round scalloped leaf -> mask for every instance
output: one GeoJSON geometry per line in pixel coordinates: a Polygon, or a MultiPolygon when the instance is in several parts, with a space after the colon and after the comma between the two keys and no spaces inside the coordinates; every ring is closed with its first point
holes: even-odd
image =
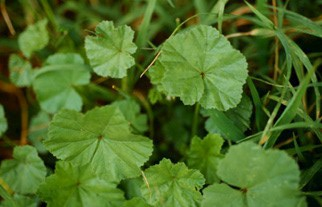
{"type": "Polygon", "coordinates": [[[8,127],[7,122],[5,115],[3,106],[1,104],[0,106],[0,137],[1,137],[3,133],[7,130],[8,127]]]}
{"type": "Polygon", "coordinates": [[[10,78],[11,82],[15,84],[16,86],[21,87],[30,86],[32,81],[33,75],[32,67],[30,63],[27,61],[26,61],[19,56],[15,54],[11,54],[9,60],[9,64],[10,78]]]}
{"type": "Polygon", "coordinates": [[[159,60],[165,70],[161,82],[164,89],[167,95],[178,97],[187,105],[191,105],[200,102],[201,106],[205,108],[214,108],[220,110],[226,110],[237,106],[241,99],[242,95],[242,87],[246,80],[247,76],[247,65],[245,57],[237,50],[233,48],[225,37],[219,33],[216,29],[209,26],[199,25],[171,37],[164,43],[159,60]]]}
{"type": "Polygon", "coordinates": [[[1,163],[0,172],[0,176],[9,186],[13,190],[17,193],[25,194],[34,193],[37,191],[39,185],[45,179],[46,173],[46,168],[43,162],[39,157],[35,148],[31,146],[18,146],[14,148],[13,155],[14,159],[10,160],[6,160],[1,163]]]}
{"type": "Polygon", "coordinates": [[[48,32],[46,28],[48,20],[46,19],[39,21],[33,25],[29,25],[24,32],[23,32],[19,35],[18,40],[19,47],[20,49],[27,58],[30,58],[31,54],[35,51],[42,49],[48,44],[49,38],[48,32]]]}
{"type": "Polygon", "coordinates": [[[170,207],[179,206],[194,207],[199,206],[201,201],[202,197],[199,190],[204,184],[205,180],[202,174],[197,170],[192,170],[188,169],[184,163],[180,163],[174,164],[168,159],[163,159],[160,163],[149,168],[144,172],[146,183],[142,185],[141,191],[143,196],[150,205],[157,206],[170,207]]]}
{"type": "Polygon", "coordinates": [[[216,173],[217,169],[218,163],[222,158],[223,156],[220,152],[224,141],[223,138],[218,135],[214,134],[208,134],[203,140],[198,137],[193,137],[188,154],[187,162],[189,167],[197,169],[205,176],[207,184],[211,184],[220,181],[216,173]]]}
{"type": "Polygon", "coordinates": [[[47,65],[43,67],[36,73],[35,78],[33,82],[33,88],[36,94],[37,98],[40,103],[41,108],[45,111],[50,113],[54,113],[62,109],[72,109],[80,111],[82,106],[82,99],[80,95],[76,91],[75,87],[82,85],[88,84],[90,80],[90,72],[80,55],[71,53],[61,54],[59,53],[49,57],[47,61],[47,65]]]}
{"type": "Polygon", "coordinates": [[[83,165],[89,163],[97,173],[111,180],[119,180],[126,178],[134,177],[140,174],[140,168],[148,159],[152,152],[152,141],[145,137],[138,135],[131,134],[128,122],[124,117],[118,107],[114,106],[107,106],[96,108],[84,114],[69,110],[62,110],[55,115],[49,127],[48,137],[44,142],[46,148],[58,158],[63,160],[70,161],[83,165]]]}
{"type": "Polygon", "coordinates": [[[123,192],[117,188],[116,184],[99,178],[88,165],[80,166],[74,166],[68,162],[58,162],[56,165],[55,173],[46,178],[45,182],[40,187],[38,191],[39,196],[45,201],[47,202],[48,207],[67,206],[80,206],[103,207],[117,207],[121,205],[124,200],[123,192]]]}
{"type": "Polygon", "coordinates": [[[249,142],[230,147],[228,152],[218,165],[217,174],[224,183],[211,185],[204,190],[204,194],[203,207],[218,206],[240,206],[242,200],[245,207],[270,206],[281,206],[286,207],[301,206],[306,206],[305,197],[301,196],[299,190],[300,172],[296,162],[283,151],[275,150],[267,150],[261,149],[258,145],[249,142]],[[229,186],[234,186],[233,188],[229,186]]]}
{"type": "Polygon", "coordinates": [[[85,47],[86,53],[94,72],[103,77],[122,78],[126,76],[126,71],[135,64],[134,58],[130,55],[135,52],[137,48],[133,41],[134,35],[134,31],[129,27],[124,25],[119,27],[115,28],[113,22],[109,21],[103,21],[97,25],[96,30],[96,36],[90,36],[86,37],[85,42],[85,47]]]}

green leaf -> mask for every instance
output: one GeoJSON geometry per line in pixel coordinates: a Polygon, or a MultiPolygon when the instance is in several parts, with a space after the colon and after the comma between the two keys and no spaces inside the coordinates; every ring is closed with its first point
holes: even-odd
{"type": "Polygon", "coordinates": [[[197,170],[191,170],[186,167],[184,163],[180,163],[174,164],[168,159],[163,159],[160,163],[149,168],[145,172],[145,176],[146,182],[141,188],[143,197],[145,198],[150,205],[157,206],[171,207],[176,206],[198,206],[201,201],[202,197],[199,190],[204,184],[205,180],[202,174],[197,170]]]}
{"type": "Polygon", "coordinates": [[[47,61],[48,65],[44,66],[36,73],[35,78],[33,82],[33,87],[36,94],[41,107],[45,111],[50,113],[54,113],[62,109],[72,109],[80,111],[82,106],[82,101],[81,96],[77,93],[76,88],[78,86],[88,84],[90,80],[90,73],[82,58],[77,54],[70,53],[62,54],[59,53],[49,57],[47,61]]]}
{"type": "Polygon", "coordinates": [[[14,194],[11,198],[11,200],[6,199],[0,203],[0,207],[37,207],[38,205],[38,203],[36,199],[34,197],[33,199],[29,197],[17,194],[14,194]]]}
{"type": "Polygon", "coordinates": [[[29,128],[28,132],[28,138],[34,147],[36,147],[37,151],[40,153],[46,153],[47,151],[44,145],[43,146],[43,142],[47,137],[48,127],[51,119],[48,113],[44,112],[45,111],[40,111],[36,116],[32,117],[29,128]]]}
{"type": "Polygon", "coordinates": [[[135,52],[137,48],[133,41],[134,35],[134,31],[130,27],[126,26],[121,26],[115,28],[113,22],[109,21],[103,21],[97,25],[96,30],[96,37],[90,36],[86,37],[85,42],[85,47],[86,53],[91,65],[96,73],[101,76],[107,77],[108,76],[114,78],[122,78],[126,76],[126,71],[135,64],[134,58],[130,55],[135,52]]]}
{"type": "Polygon", "coordinates": [[[233,48],[225,37],[220,34],[217,30],[209,26],[199,25],[171,37],[165,42],[161,50],[161,54],[159,60],[165,71],[161,83],[167,95],[178,97],[182,100],[185,105],[191,105],[200,102],[201,106],[205,108],[214,108],[223,111],[237,106],[241,99],[242,87],[246,80],[247,76],[247,64],[244,56],[237,50],[233,48]]]}
{"type": "Polygon", "coordinates": [[[236,141],[244,138],[244,133],[249,127],[250,123],[250,119],[252,112],[252,104],[249,98],[245,94],[240,102],[236,107],[224,112],[219,111],[215,109],[209,109],[201,111],[204,116],[209,116],[205,124],[206,130],[210,133],[218,133],[226,139],[236,141]]]}
{"type": "Polygon", "coordinates": [[[83,114],[70,110],[63,110],[55,115],[49,127],[48,139],[44,141],[46,148],[55,156],[60,159],[73,162],[82,165],[90,163],[94,170],[99,175],[105,175],[107,179],[118,180],[125,178],[135,177],[140,174],[140,168],[148,159],[152,152],[152,141],[145,137],[138,135],[131,134],[128,122],[124,117],[118,107],[114,106],[107,106],[96,108],[83,114]]]}
{"type": "Polygon", "coordinates": [[[133,132],[139,133],[143,133],[147,131],[148,130],[147,121],[147,116],[144,114],[140,114],[140,105],[135,101],[131,99],[126,99],[128,100],[115,101],[112,105],[118,106],[120,110],[130,125],[133,132]]]}
{"type": "Polygon", "coordinates": [[[306,206],[305,198],[301,196],[299,190],[300,172],[296,162],[283,151],[275,150],[265,150],[253,143],[248,142],[233,146],[229,150],[224,159],[221,160],[218,166],[217,173],[224,183],[211,185],[204,190],[204,195],[203,206],[247,206],[251,207],[264,206],[281,206],[285,207],[302,206],[306,206]]]}
{"type": "Polygon", "coordinates": [[[187,162],[189,167],[197,169],[205,176],[207,184],[211,184],[215,182],[219,182],[219,179],[217,175],[217,170],[218,162],[222,159],[223,155],[220,152],[224,141],[219,135],[213,134],[208,134],[204,139],[200,139],[200,138],[196,136],[192,139],[191,143],[190,148],[187,154],[187,162]]]}
{"type": "Polygon", "coordinates": [[[39,21],[33,25],[29,25],[26,30],[19,35],[18,40],[19,47],[20,49],[27,58],[30,58],[32,53],[39,50],[43,49],[48,43],[49,41],[49,37],[48,32],[46,28],[48,20],[44,19],[44,20],[39,21]]]}
{"type": "Polygon", "coordinates": [[[117,188],[116,184],[107,181],[98,177],[88,165],[80,166],[74,166],[68,162],[57,162],[54,174],[46,178],[45,182],[41,185],[38,191],[39,196],[45,201],[47,202],[48,207],[67,206],[75,206],[108,207],[118,207],[124,201],[123,192],[117,188]]]}
{"type": "Polygon", "coordinates": [[[145,200],[139,197],[134,197],[136,198],[132,198],[132,199],[125,202],[124,203],[122,207],[152,207],[151,205],[147,204],[145,200]]]}
{"type": "Polygon", "coordinates": [[[19,56],[15,54],[11,54],[9,60],[9,64],[10,78],[11,82],[15,84],[16,86],[21,87],[30,86],[33,78],[32,69],[32,68],[31,64],[27,61],[26,61],[19,56]]]}
{"type": "Polygon", "coordinates": [[[35,148],[31,146],[18,146],[14,148],[13,155],[14,160],[6,160],[1,163],[0,172],[0,176],[10,187],[13,190],[17,193],[25,194],[32,193],[36,192],[40,183],[45,179],[46,174],[46,170],[45,166],[43,162],[39,157],[35,148]]]}
{"type": "Polygon", "coordinates": [[[2,105],[0,103],[0,137],[1,137],[3,133],[7,130],[8,127],[7,122],[5,115],[4,109],[2,105]]]}

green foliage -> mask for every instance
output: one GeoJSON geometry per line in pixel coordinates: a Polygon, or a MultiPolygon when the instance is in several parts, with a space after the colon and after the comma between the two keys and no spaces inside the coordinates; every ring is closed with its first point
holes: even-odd
{"type": "Polygon", "coordinates": [[[4,111],[4,109],[2,105],[0,105],[0,137],[1,137],[3,133],[7,130],[8,126],[4,111]]]}
{"type": "Polygon", "coordinates": [[[252,112],[252,104],[250,100],[247,96],[243,96],[241,102],[234,108],[230,109],[226,112],[222,112],[215,109],[202,110],[202,114],[209,117],[205,123],[206,130],[210,133],[218,133],[222,135],[226,139],[236,141],[244,138],[244,133],[249,127],[250,123],[250,119],[252,112]]]}
{"type": "Polygon", "coordinates": [[[37,152],[35,148],[31,146],[23,146],[14,148],[13,157],[14,159],[10,160],[6,160],[1,163],[0,172],[0,177],[8,184],[11,189],[17,193],[25,194],[34,193],[36,192],[40,184],[45,178],[46,174],[46,170],[45,166],[43,162],[37,154],[37,152]]]}
{"type": "MultiPolygon", "coordinates": [[[[244,56],[238,51],[232,48],[229,42],[215,29],[209,26],[199,25],[171,37],[162,45],[161,54],[159,59],[161,66],[159,73],[163,73],[161,78],[156,81],[161,82],[162,87],[167,95],[179,97],[185,105],[191,105],[200,102],[201,106],[205,108],[214,108],[223,111],[237,106],[241,99],[242,87],[245,82],[247,75],[247,64],[244,56]]],[[[154,69],[159,71],[159,66],[154,69]]]]}
{"type": "Polygon", "coordinates": [[[197,170],[192,170],[187,168],[184,163],[180,163],[174,164],[168,159],[164,159],[157,165],[155,165],[145,170],[144,174],[146,182],[142,187],[142,194],[149,204],[156,206],[199,206],[202,196],[198,190],[203,186],[205,180],[202,174],[197,170]]]}
{"type": "Polygon", "coordinates": [[[224,183],[211,185],[204,190],[204,198],[202,206],[248,206],[252,207],[259,206],[306,206],[305,200],[300,194],[299,190],[300,172],[295,161],[284,152],[276,150],[263,150],[258,145],[251,143],[243,143],[236,146],[232,146],[228,152],[218,165],[217,174],[224,183]]]}
{"type": "Polygon", "coordinates": [[[43,49],[48,43],[49,41],[49,35],[46,27],[47,27],[48,20],[44,19],[32,25],[29,25],[24,32],[22,32],[19,36],[18,41],[19,47],[20,49],[27,58],[30,58],[33,52],[43,49]]]}
{"type": "Polygon", "coordinates": [[[100,206],[114,206],[116,207],[120,205],[124,199],[122,191],[116,188],[116,184],[99,178],[94,172],[91,167],[87,165],[76,167],[68,162],[58,162],[56,165],[56,169],[54,174],[47,177],[45,182],[41,185],[39,189],[39,193],[40,197],[46,201],[49,207],[64,206],[91,206],[95,207],[100,206]]]}
{"type": "Polygon", "coordinates": [[[12,54],[9,59],[9,60],[10,80],[17,86],[21,87],[30,86],[32,81],[33,76],[32,71],[33,73],[31,64],[27,61],[24,60],[19,56],[15,54],[12,54]]]}
{"type": "Polygon", "coordinates": [[[123,100],[114,102],[112,105],[114,105],[118,107],[130,125],[131,126],[131,130],[135,133],[143,133],[148,130],[147,121],[147,116],[143,114],[140,114],[140,106],[138,103],[131,99],[127,99],[129,100],[123,100]]]}
{"type": "Polygon", "coordinates": [[[45,111],[51,113],[55,113],[62,109],[72,109],[80,111],[82,106],[82,100],[81,96],[77,93],[76,88],[78,86],[88,84],[90,79],[90,73],[82,58],[77,54],[62,54],[58,53],[49,57],[46,62],[47,64],[37,71],[35,75],[35,79],[33,82],[33,88],[36,94],[41,107],[45,111]]]}
{"type": "Polygon", "coordinates": [[[85,45],[86,53],[91,65],[96,73],[101,76],[107,77],[107,76],[115,78],[122,78],[126,76],[126,72],[128,68],[132,67],[135,63],[134,59],[131,55],[136,51],[137,47],[133,42],[134,32],[130,27],[126,26],[121,26],[115,28],[113,22],[108,21],[104,21],[97,25],[96,30],[96,37],[90,36],[85,38],[85,45]]]}
{"type": "Polygon", "coordinates": [[[322,127],[321,120],[321,74],[322,54],[319,44],[322,33],[317,10],[321,5],[320,1],[275,1],[257,0],[252,4],[241,1],[182,0],[88,1],[1,1],[1,13],[4,20],[0,27],[1,34],[0,41],[0,206],[11,207],[61,206],[180,207],[234,206],[238,207],[303,206],[321,206],[322,127]]]}
{"type": "Polygon", "coordinates": [[[47,149],[58,158],[63,160],[70,161],[79,165],[89,164],[98,175],[103,176],[110,180],[114,180],[118,181],[124,178],[134,177],[140,174],[140,168],[148,159],[152,152],[152,142],[147,137],[131,134],[128,122],[117,106],[103,106],[105,107],[95,108],[85,114],[70,110],[62,110],[55,115],[49,127],[48,137],[44,142],[47,149]]]}
{"type": "Polygon", "coordinates": [[[192,138],[190,148],[188,152],[187,161],[189,167],[197,169],[205,176],[207,184],[211,184],[215,182],[219,182],[219,179],[217,175],[217,170],[218,162],[224,157],[220,152],[224,141],[219,135],[213,134],[209,134],[202,139],[196,136],[192,138]]]}

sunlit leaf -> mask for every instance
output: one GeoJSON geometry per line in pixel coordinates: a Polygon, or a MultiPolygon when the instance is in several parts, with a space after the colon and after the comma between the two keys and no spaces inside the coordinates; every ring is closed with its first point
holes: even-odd
{"type": "Polygon", "coordinates": [[[12,54],[9,59],[9,64],[10,78],[11,82],[20,87],[30,86],[33,76],[32,72],[32,67],[30,63],[28,61],[24,60],[19,56],[15,54],[12,54]]]}
{"type": "Polygon", "coordinates": [[[30,146],[18,146],[14,148],[13,156],[13,160],[8,160],[2,161],[0,169],[0,177],[9,185],[11,189],[18,193],[24,194],[33,193],[37,191],[39,185],[45,178],[46,174],[46,170],[45,166],[43,162],[39,157],[35,148],[30,146]]]}
{"type": "Polygon", "coordinates": [[[40,103],[41,108],[45,111],[50,113],[54,113],[62,109],[68,109],[81,110],[82,105],[82,101],[81,96],[77,93],[76,88],[78,86],[88,84],[90,79],[90,73],[82,58],[77,54],[70,53],[64,54],[59,54],[59,53],[49,57],[47,61],[48,65],[45,66],[40,69],[35,76],[35,80],[33,82],[33,87],[37,96],[37,98],[40,103]]]}
{"type": "Polygon", "coordinates": [[[42,49],[48,44],[49,38],[48,32],[46,28],[48,20],[44,19],[44,20],[39,21],[33,25],[29,25],[24,32],[23,32],[19,35],[18,40],[19,47],[20,49],[27,58],[30,58],[31,54],[36,51],[42,49]]]}
{"type": "Polygon", "coordinates": [[[224,140],[218,135],[214,134],[210,134],[203,138],[205,139],[201,139],[198,137],[194,137],[191,142],[190,148],[187,155],[188,155],[187,162],[190,168],[198,169],[205,177],[208,184],[220,181],[217,175],[217,169],[218,163],[224,156],[220,153],[224,140]]]}
{"type": "Polygon", "coordinates": [[[283,151],[275,150],[266,150],[262,149],[257,145],[253,143],[243,143],[229,148],[228,152],[218,165],[217,176],[225,183],[211,185],[204,190],[204,198],[202,206],[206,207],[219,206],[243,206],[247,207],[266,206],[281,206],[285,207],[302,206],[306,206],[305,198],[301,196],[299,190],[300,172],[296,162],[283,151]]]}
{"type": "Polygon", "coordinates": [[[121,180],[119,179],[134,177],[140,174],[140,168],[148,159],[152,152],[152,141],[145,137],[138,135],[131,134],[128,122],[124,117],[118,107],[114,106],[106,106],[104,107],[96,108],[83,114],[70,110],[62,110],[55,115],[49,127],[48,138],[44,141],[46,148],[58,158],[63,160],[70,161],[83,165],[89,163],[97,174],[102,175],[111,180],[121,180]]]}
{"type": "Polygon", "coordinates": [[[108,207],[118,207],[124,201],[123,192],[117,188],[115,183],[108,182],[104,179],[100,179],[88,165],[82,166],[74,166],[68,162],[57,162],[54,174],[46,178],[45,182],[40,187],[38,193],[42,199],[44,199],[47,203],[48,207],[69,206],[75,206],[108,207]]]}
{"type": "MultiPolygon", "coordinates": [[[[158,60],[164,68],[163,76],[155,81],[161,82],[162,87],[167,95],[178,97],[187,105],[191,105],[199,102],[203,108],[212,108],[220,110],[226,110],[237,106],[241,99],[242,95],[242,87],[246,80],[247,76],[247,64],[244,56],[237,50],[233,48],[225,37],[220,34],[217,30],[209,26],[199,25],[186,30],[171,37],[165,42],[161,50],[161,54],[158,60]]],[[[156,66],[155,70],[162,68],[156,66]]]]}
{"type": "Polygon", "coordinates": [[[142,194],[149,204],[156,206],[172,207],[177,206],[190,206],[194,207],[199,205],[201,201],[202,197],[198,190],[203,186],[205,180],[202,174],[197,170],[191,170],[186,167],[184,163],[180,163],[174,164],[168,159],[163,159],[160,163],[149,168],[144,172],[145,178],[147,183],[142,186],[142,194]]]}
{"type": "Polygon", "coordinates": [[[85,41],[85,45],[86,53],[91,65],[96,73],[101,76],[107,77],[107,76],[115,78],[121,78],[126,76],[126,71],[135,64],[134,58],[131,55],[135,52],[137,48],[133,41],[134,35],[134,31],[130,27],[126,26],[114,27],[113,22],[109,21],[103,21],[97,25],[96,30],[96,36],[90,36],[86,37],[85,41]]]}

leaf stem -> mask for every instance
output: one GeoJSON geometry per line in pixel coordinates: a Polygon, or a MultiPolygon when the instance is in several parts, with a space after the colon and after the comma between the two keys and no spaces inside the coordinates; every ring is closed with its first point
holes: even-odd
{"type": "Polygon", "coordinates": [[[193,117],[192,124],[191,137],[192,137],[196,135],[199,121],[199,115],[200,107],[200,103],[198,102],[195,106],[194,114],[193,117]]]}

